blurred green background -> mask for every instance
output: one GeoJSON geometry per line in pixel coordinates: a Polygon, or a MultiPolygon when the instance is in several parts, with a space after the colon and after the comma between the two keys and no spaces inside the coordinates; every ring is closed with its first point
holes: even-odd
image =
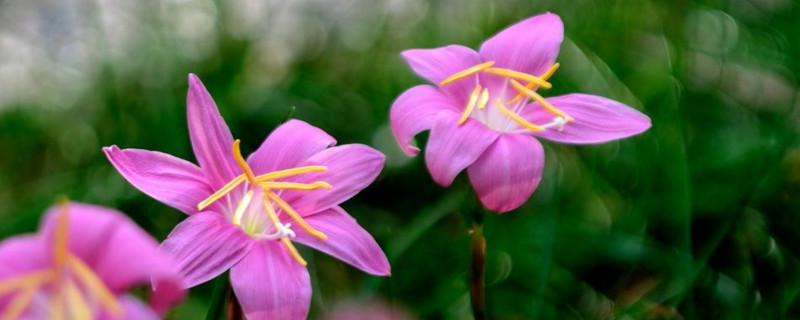
{"type": "MultiPolygon", "coordinates": [[[[387,167],[376,183],[343,206],[378,240],[393,263],[392,278],[374,278],[320,253],[305,250],[314,289],[311,318],[324,318],[344,306],[379,305],[394,316],[424,319],[468,319],[469,212],[476,202],[464,175],[449,190],[437,186],[428,175],[422,157],[408,159],[399,152],[387,125],[389,106],[403,90],[425,81],[415,76],[398,55],[404,49],[460,44],[475,47],[500,29],[526,17],[551,10],[564,19],[566,36],[550,95],[581,91],[610,97],[640,109],[652,118],[653,128],[639,137],[597,146],[565,146],[545,142],[547,155],[544,179],[529,203],[510,214],[486,216],[488,310],[494,319],[770,319],[800,318],[800,90],[800,3],[792,0],[620,1],[339,0],[123,1],[91,0],[0,0],[0,237],[34,231],[42,212],[60,195],[121,209],[160,240],[185,216],[135,190],[114,171],[99,149],[110,144],[162,151],[193,161],[185,117],[186,74],[195,73],[204,81],[246,154],[255,149],[293,105],[296,117],[323,128],[343,143],[368,143],[388,155],[387,167]]],[[[200,319],[205,314],[214,284],[209,283],[193,290],[190,298],[170,314],[171,319],[200,319]]]]}

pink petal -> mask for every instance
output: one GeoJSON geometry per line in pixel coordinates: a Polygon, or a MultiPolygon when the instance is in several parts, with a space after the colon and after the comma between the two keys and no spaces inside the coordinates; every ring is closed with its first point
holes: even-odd
{"type": "Polygon", "coordinates": [[[312,292],[308,270],[294,260],[280,242],[274,241],[261,241],[255,245],[248,255],[238,264],[231,269],[230,278],[234,292],[239,301],[246,316],[250,320],[289,320],[306,319],[309,310],[312,292]]]}
{"type": "Polygon", "coordinates": [[[332,189],[320,189],[309,191],[285,190],[280,196],[302,215],[309,215],[339,204],[352,197],[373,182],[381,171],[385,161],[385,156],[373,148],[359,144],[349,144],[330,148],[316,154],[300,165],[302,166],[317,165],[322,165],[328,168],[327,172],[310,173],[294,177],[286,180],[308,183],[319,181],[324,181],[332,185],[332,189]]]}
{"type": "Polygon", "coordinates": [[[455,112],[461,112],[460,108],[455,105],[453,100],[434,87],[427,85],[420,85],[407,90],[396,99],[390,110],[390,120],[393,132],[397,142],[405,153],[410,156],[414,156],[419,152],[419,148],[411,145],[411,141],[415,135],[432,127],[438,113],[444,110],[451,110],[455,112]]]}
{"type": "Polygon", "coordinates": [[[497,213],[504,213],[516,209],[527,201],[540,182],[542,175],[545,160],[543,147],[536,139],[529,136],[517,134],[503,134],[485,151],[481,157],[468,168],[468,175],[475,190],[484,206],[497,213]]]}
{"type": "MultiPolygon", "coordinates": [[[[153,297],[153,306],[160,312],[164,312],[184,298],[184,293],[181,289],[183,280],[170,257],[160,251],[158,242],[121,212],[107,208],[72,201],[69,205],[69,250],[91,267],[109,289],[116,293],[122,293],[134,287],[152,282],[164,288],[174,288],[170,290],[158,290],[153,297]]],[[[58,214],[61,209],[58,205],[49,209],[42,225],[42,233],[48,247],[52,245],[58,214]]]]}
{"type": "MultiPolygon", "coordinates": [[[[0,281],[30,272],[41,270],[49,266],[49,257],[46,252],[41,238],[37,235],[25,235],[7,238],[0,243],[0,281]]],[[[4,310],[6,306],[13,298],[11,295],[0,295],[0,310],[4,310]]]]}
{"type": "Polygon", "coordinates": [[[430,133],[425,155],[426,164],[434,180],[439,184],[445,187],[449,186],[460,172],[469,166],[482,155],[487,148],[496,140],[500,133],[489,129],[484,125],[476,120],[472,119],[467,120],[462,126],[458,124],[458,114],[450,112],[443,112],[436,119],[430,133]]]}
{"type": "Polygon", "coordinates": [[[256,175],[295,167],[313,155],[330,147],[336,144],[336,140],[324,131],[305,122],[293,119],[281,125],[275,129],[255,152],[250,155],[247,161],[256,175]]]}
{"type": "Polygon", "coordinates": [[[386,276],[390,275],[390,266],[387,258],[378,244],[371,235],[360,226],[357,222],[340,207],[333,207],[305,218],[307,222],[313,227],[328,236],[327,240],[321,240],[312,236],[298,228],[296,241],[328,254],[373,275],[386,276]]]}
{"type": "Polygon", "coordinates": [[[480,49],[481,58],[485,61],[496,61],[494,67],[506,68],[539,76],[544,73],[554,64],[563,40],[563,24],[559,16],[551,13],[546,13],[526,19],[503,30],[483,43],[480,49]]]}
{"type": "Polygon", "coordinates": [[[46,252],[41,237],[34,235],[24,235],[7,238],[0,243],[0,280],[20,274],[42,269],[49,264],[49,259],[46,252]]]}
{"type": "Polygon", "coordinates": [[[189,74],[189,88],[187,96],[187,116],[189,131],[193,149],[198,162],[208,178],[209,182],[213,188],[217,189],[240,174],[240,170],[235,162],[232,153],[233,138],[230,131],[211,96],[196,75],[189,74]]]}
{"type": "Polygon", "coordinates": [[[188,218],[176,226],[161,245],[161,249],[171,255],[185,278],[185,287],[190,288],[207,281],[226,271],[239,262],[243,257],[247,255],[255,241],[233,224],[225,219],[219,214],[212,212],[201,212],[188,218]]]}
{"type": "MultiPolygon", "coordinates": [[[[616,101],[598,96],[583,94],[571,94],[547,99],[553,105],[573,117],[575,121],[567,123],[562,131],[552,129],[535,133],[537,136],[561,143],[580,144],[596,144],[629,137],[643,132],[651,127],[651,122],[649,117],[634,109],[616,101]]],[[[537,124],[551,122],[554,116],[539,106],[534,104],[525,107],[525,112],[522,116],[537,124]]]]}
{"type": "Polygon", "coordinates": [[[122,176],[138,189],[157,200],[189,214],[197,213],[197,204],[214,192],[206,182],[205,174],[196,165],[164,153],[137,149],[119,149],[116,145],[102,149],[112,164],[122,176]]]}
{"type": "MultiPolygon", "coordinates": [[[[449,46],[431,49],[413,49],[404,51],[401,55],[408,63],[414,72],[438,86],[441,81],[456,73],[482,63],[480,55],[472,49],[458,45],[451,45],[449,46]]],[[[443,86],[442,90],[450,96],[458,105],[464,105],[468,100],[471,92],[475,86],[475,77],[468,77],[443,86]]]]}
{"type": "MultiPolygon", "coordinates": [[[[124,310],[124,320],[157,320],[162,319],[156,312],[136,298],[128,295],[125,295],[118,298],[124,310]]],[[[105,320],[122,320],[109,315],[104,314],[98,319],[105,320]]]]}

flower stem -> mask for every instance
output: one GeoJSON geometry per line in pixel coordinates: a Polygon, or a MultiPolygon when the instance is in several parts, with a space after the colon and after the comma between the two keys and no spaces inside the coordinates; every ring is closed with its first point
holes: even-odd
{"type": "Polygon", "coordinates": [[[483,211],[480,209],[475,209],[473,216],[473,226],[471,232],[471,257],[470,295],[471,297],[473,314],[475,320],[481,320],[485,319],[485,271],[486,249],[486,242],[483,233],[483,211]]]}
{"type": "Polygon", "coordinates": [[[211,304],[209,308],[207,313],[206,320],[220,320],[224,313],[225,303],[228,299],[228,296],[231,296],[231,289],[227,273],[225,273],[217,277],[215,287],[212,295],[211,304]]]}
{"type": "Polygon", "coordinates": [[[233,320],[243,320],[244,318],[242,309],[235,294],[231,293],[229,296],[229,305],[228,318],[226,319],[233,320]]]}

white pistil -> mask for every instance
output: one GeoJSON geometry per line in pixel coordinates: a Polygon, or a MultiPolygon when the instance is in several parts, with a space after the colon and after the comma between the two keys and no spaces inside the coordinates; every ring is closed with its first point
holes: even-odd
{"type": "Polygon", "coordinates": [[[547,129],[553,128],[555,127],[559,132],[563,131],[564,127],[568,122],[565,118],[564,118],[560,116],[555,118],[551,122],[540,126],[542,127],[540,128],[547,129]]]}
{"type": "Polygon", "coordinates": [[[261,236],[260,238],[270,240],[276,240],[285,238],[289,237],[290,238],[295,238],[296,236],[295,232],[291,228],[291,223],[282,224],[278,223],[280,224],[275,224],[276,229],[275,233],[261,236]]]}

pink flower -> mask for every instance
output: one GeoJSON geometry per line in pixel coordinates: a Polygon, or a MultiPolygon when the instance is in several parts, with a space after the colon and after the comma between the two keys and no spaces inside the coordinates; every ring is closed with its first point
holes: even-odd
{"type": "Polygon", "coordinates": [[[13,237],[0,243],[0,318],[5,319],[126,319],[137,320],[156,319],[184,297],[180,276],[171,259],[159,251],[157,241],[121,213],[111,209],[85,204],[66,202],[47,211],[38,234],[13,237]],[[157,290],[153,293],[151,308],[125,292],[135,286],[150,283],[151,279],[157,290]]]}
{"type": "Polygon", "coordinates": [[[498,213],[508,212],[521,206],[531,195],[541,179],[544,163],[543,147],[534,137],[570,144],[595,144],[639,134],[650,127],[650,118],[620,102],[597,96],[582,94],[572,94],[545,99],[535,92],[537,88],[549,89],[551,85],[547,80],[560,66],[555,62],[563,36],[563,24],[557,15],[548,13],[529,18],[506,29],[484,42],[478,52],[464,46],[454,45],[439,48],[407,50],[401,54],[416,73],[437,85],[420,85],[407,90],[395,100],[390,112],[390,119],[395,138],[408,156],[416,155],[420,150],[410,144],[414,136],[423,130],[430,130],[425,160],[432,177],[438,184],[447,187],[462,170],[467,169],[469,178],[484,206],[498,213]]]}
{"type": "Polygon", "coordinates": [[[323,131],[302,121],[292,120],[278,127],[246,161],[240,154],[238,140],[234,140],[209,93],[195,75],[190,75],[187,102],[189,131],[194,152],[200,166],[159,152],[133,149],[121,150],[115,146],[104,148],[106,155],[119,172],[132,184],[145,193],[190,215],[186,220],[179,224],[162,244],[162,248],[175,257],[190,287],[208,281],[229,269],[233,289],[249,319],[301,319],[307,315],[311,297],[311,288],[305,261],[294,248],[292,240],[324,252],[373,275],[388,275],[390,271],[388,260],[374,239],[338,205],[368,186],[381,171],[385,158],[380,152],[366,146],[353,144],[333,147],[337,141],[323,131]]]}

